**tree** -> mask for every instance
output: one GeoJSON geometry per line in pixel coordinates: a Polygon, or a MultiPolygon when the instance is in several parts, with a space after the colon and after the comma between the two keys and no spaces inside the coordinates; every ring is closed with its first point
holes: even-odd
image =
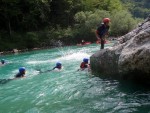
{"type": "Polygon", "coordinates": [[[118,36],[123,35],[127,33],[135,27],[137,23],[136,19],[133,19],[131,14],[130,13],[126,11],[122,11],[118,12],[114,11],[112,14],[111,19],[111,34],[115,36],[118,36]]]}
{"type": "Polygon", "coordinates": [[[4,30],[8,31],[9,35],[11,36],[13,24],[17,25],[15,26],[19,25],[17,23],[17,15],[21,14],[20,13],[20,9],[17,7],[18,1],[19,0],[12,0],[14,1],[8,0],[1,0],[0,3],[0,26],[1,24],[0,30],[4,30]]]}
{"type": "Polygon", "coordinates": [[[82,3],[85,11],[86,9],[88,11],[92,9],[93,10],[94,9],[98,9],[110,11],[110,12],[114,10],[121,10],[122,9],[122,5],[120,1],[121,0],[82,0],[82,3]]]}
{"type": "Polygon", "coordinates": [[[126,8],[135,16],[133,17],[141,18],[145,18],[149,15],[150,9],[150,7],[149,0],[121,0],[126,8]]]}
{"type": "Polygon", "coordinates": [[[73,20],[74,14],[80,10],[81,10],[81,1],[79,0],[54,0],[50,3],[50,7],[51,11],[50,16],[51,24],[56,27],[58,25],[62,26],[63,27],[67,27],[73,24],[74,21],[73,20]]]}

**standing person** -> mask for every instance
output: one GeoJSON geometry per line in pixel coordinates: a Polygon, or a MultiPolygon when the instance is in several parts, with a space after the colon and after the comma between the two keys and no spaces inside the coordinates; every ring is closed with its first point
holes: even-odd
{"type": "Polygon", "coordinates": [[[101,49],[104,49],[105,38],[107,34],[108,35],[109,28],[109,24],[110,20],[109,18],[104,18],[103,21],[104,22],[100,24],[102,25],[99,25],[96,31],[96,36],[99,41],[100,39],[101,45],[101,49]]]}

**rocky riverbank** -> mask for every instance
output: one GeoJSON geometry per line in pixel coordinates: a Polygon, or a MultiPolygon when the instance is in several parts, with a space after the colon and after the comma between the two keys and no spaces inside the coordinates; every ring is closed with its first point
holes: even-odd
{"type": "Polygon", "coordinates": [[[19,50],[17,49],[13,49],[9,51],[4,51],[0,52],[0,56],[1,55],[14,54],[24,52],[38,50],[45,49],[47,48],[35,48],[31,49],[25,49],[19,50]]]}

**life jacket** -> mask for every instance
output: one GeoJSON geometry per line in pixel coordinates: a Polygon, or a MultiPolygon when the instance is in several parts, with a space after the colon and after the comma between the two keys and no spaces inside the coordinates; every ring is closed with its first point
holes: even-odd
{"type": "Polygon", "coordinates": [[[88,64],[84,62],[83,61],[80,65],[80,68],[88,68],[88,64]]]}
{"type": "Polygon", "coordinates": [[[100,38],[104,36],[105,36],[106,33],[108,33],[109,27],[110,26],[105,26],[105,24],[103,22],[102,24],[98,26],[97,31],[96,30],[97,34],[101,37],[100,38]]]}

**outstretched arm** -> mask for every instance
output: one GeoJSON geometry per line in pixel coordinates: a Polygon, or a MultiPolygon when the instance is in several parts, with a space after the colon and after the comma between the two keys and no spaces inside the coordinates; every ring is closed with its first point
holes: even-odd
{"type": "Polygon", "coordinates": [[[44,73],[52,71],[57,67],[53,67],[55,68],[49,70],[43,71],[41,71],[41,69],[36,70],[40,72],[40,73],[44,73]]]}

